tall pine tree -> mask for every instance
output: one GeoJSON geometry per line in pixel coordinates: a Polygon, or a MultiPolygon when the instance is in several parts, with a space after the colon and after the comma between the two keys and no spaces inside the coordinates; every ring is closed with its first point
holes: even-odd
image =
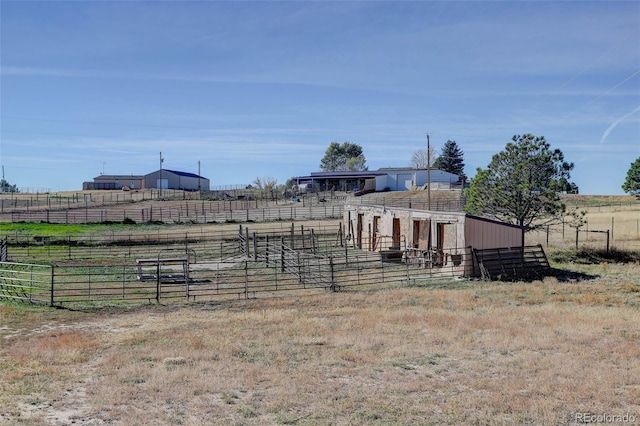
{"type": "Polygon", "coordinates": [[[502,152],[493,156],[491,162],[486,169],[478,168],[467,192],[467,203],[464,210],[468,213],[475,214],[534,229],[550,224],[560,223],[565,217],[567,210],[559,194],[574,186],[570,181],[570,172],[574,167],[574,163],[567,163],[561,150],[552,148],[543,136],[537,137],[531,134],[515,135],[502,152]]]}
{"type": "Polygon", "coordinates": [[[628,170],[626,178],[622,188],[625,192],[636,196],[640,198],[640,157],[638,157],[631,165],[630,169],[628,170]]]}
{"type": "Polygon", "coordinates": [[[434,168],[455,174],[459,176],[460,181],[466,181],[467,177],[464,172],[464,152],[460,149],[455,141],[448,140],[444,145],[442,149],[441,154],[435,161],[433,165],[434,168]]]}

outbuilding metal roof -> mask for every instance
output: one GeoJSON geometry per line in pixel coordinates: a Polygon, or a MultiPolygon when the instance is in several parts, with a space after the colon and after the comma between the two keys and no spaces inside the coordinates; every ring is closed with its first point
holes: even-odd
{"type": "Polygon", "coordinates": [[[204,179],[204,177],[198,175],[193,173],[178,171],[167,169],[163,169],[164,172],[169,172],[175,174],[179,176],[195,178],[200,178],[204,179]]]}

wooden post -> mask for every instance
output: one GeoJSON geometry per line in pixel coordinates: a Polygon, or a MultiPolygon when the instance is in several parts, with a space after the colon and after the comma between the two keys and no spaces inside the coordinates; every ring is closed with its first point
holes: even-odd
{"type": "MultiPolygon", "coordinates": [[[[611,239],[613,239],[614,231],[614,218],[612,215],[611,222],[611,239]]],[[[608,250],[607,251],[608,253],[608,250]]]]}
{"type": "Polygon", "coordinates": [[[549,237],[550,229],[549,225],[547,225],[546,232],[546,246],[549,247],[549,237]]]}

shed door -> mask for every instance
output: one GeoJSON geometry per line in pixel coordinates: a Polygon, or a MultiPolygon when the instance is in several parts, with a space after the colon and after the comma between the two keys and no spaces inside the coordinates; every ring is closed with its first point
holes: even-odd
{"type": "Polygon", "coordinates": [[[394,250],[399,250],[400,248],[400,220],[399,218],[395,218],[394,217],[393,222],[392,247],[390,248],[394,250]]]}
{"type": "Polygon", "coordinates": [[[413,248],[425,250],[431,247],[431,238],[430,220],[414,220],[413,225],[413,233],[412,238],[413,248]]]}
{"type": "Polygon", "coordinates": [[[457,236],[456,232],[457,228],[455,222],[454,224],[448,223],[437,223],[437,242],[436,240],[438,250],[442,250],[444,249],[449,250],[457,248],[457,236]]]}

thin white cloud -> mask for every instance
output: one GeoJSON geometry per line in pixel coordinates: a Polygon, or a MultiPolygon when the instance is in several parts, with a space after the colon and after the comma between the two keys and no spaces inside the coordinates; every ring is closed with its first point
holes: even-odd
{"type": "Polygon", "coordinates": [[[622,122],[629,117],[636,113],[640,111],[640,106],[639,106],[634,109],[634,110],[630,112],[618,119],[613,122],[609,127],[603,134],[599,142],[599,143],[603,143],[607,138],[612,131],[622,122]]]}

